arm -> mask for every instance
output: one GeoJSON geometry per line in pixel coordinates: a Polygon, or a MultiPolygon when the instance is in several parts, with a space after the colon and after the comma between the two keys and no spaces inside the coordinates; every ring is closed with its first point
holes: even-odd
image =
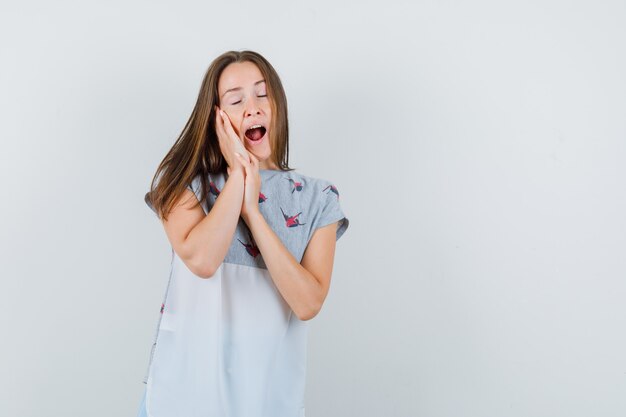
{"type": "Polygon", "coordinates": [[[244,218],[262,255],[269,272],[277,288],[285,300],[300,320],[309,320],[317,315],[320,311],[329,289],[335,253],[337,222],[319,228],[315,231],[308,244],[300,265],[265,220],[259,210],[253,210],[244,218]]]}
{"type": "Polygon", "coordinates": [[[169,215],[168,220],[163,223],[167,236],[174,250],[189,269],[196,275],[202,278],[210,278],[225,258],[234,235],[239,218],[243,198],[244,186],[244,174],[242,170],[232,170],[224,186],[210,211],[205,215],[204,211],[201,206],[192,207],[194,203],[198,201],[194,193],[186,189],[179,199],[179,201],[169,215]]]}

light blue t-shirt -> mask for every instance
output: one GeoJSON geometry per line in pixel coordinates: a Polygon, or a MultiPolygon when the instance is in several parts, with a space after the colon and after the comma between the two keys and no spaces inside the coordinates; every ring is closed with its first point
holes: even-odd
{"type": "MultiPolygon", "coordinates": [[[[162,304],[145,377],[147,415],[153,417],[197,417],[218,416],[241,417],[305,417],[304,397],[308,322],[299,320],[285,301],[274,284],[252,235],[244,221],[240,218],[226,257],[212,277],[206,280],[193,274],[172,249],[171,270],[162,304]]],[[[349,224],[340,206],[338,189],[330,181],[306,176],[294,171],[260,170],[261,182],[259,209],[266,221],[295,259],[300,262],[315,229],[337,222],[336,240],[342,236],[349,224]]],[[[210,174],[206,181],[210,191],[207,200],[202,202],[203,211],[209,213],[226,181],[225,174],[210,174]]],[[[201,200],[200,177],[196,177],[188,188],[201,200]]],[[[146,195],[146,203],[153,209],[146,195]]]]}

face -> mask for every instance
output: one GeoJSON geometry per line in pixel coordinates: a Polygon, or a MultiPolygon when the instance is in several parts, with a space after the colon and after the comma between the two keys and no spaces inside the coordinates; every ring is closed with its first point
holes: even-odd
{"type": "Polygon", "coordinates": [[[218,82],[219,107],[226,112],[235,131],[245,144],[245,148],[259,160],[261,169],[276,169],[275,165],[270,160],[271,150],[269,139],[269,133],[271,118],[271,110],[270,103],[267,93],[263,75],[255,64],[251,62],[230,63],[222,72],[218,82]],[[261,129],[248,129],[256,125],[263,125],[261,129]]]}

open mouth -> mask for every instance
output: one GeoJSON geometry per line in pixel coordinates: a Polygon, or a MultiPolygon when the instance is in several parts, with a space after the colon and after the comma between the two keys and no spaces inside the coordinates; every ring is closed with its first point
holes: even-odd
{"type": "Polygon", "coordinates": [[[246,129],[245,135],[249,140],[253,142],[257,142],[259,141],[265,136],[266,132],[266,128],[262,126],[256,126],[258,127],[253,127],[247,130],[246,129]]]}

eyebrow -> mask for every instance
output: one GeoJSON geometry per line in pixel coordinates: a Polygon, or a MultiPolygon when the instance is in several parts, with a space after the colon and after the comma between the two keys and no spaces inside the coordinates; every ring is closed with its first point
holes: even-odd
{"type": "MultiPolygon", "coordinates": [[[[221,98],[223,98],[228,92],[240,90],[243,88],[241,87],[237,87],[226,90],[222,95],[221,98]]],[[[255,86],[263,82],[265,82],[265,78],[254,83],[255,86]]]]}

